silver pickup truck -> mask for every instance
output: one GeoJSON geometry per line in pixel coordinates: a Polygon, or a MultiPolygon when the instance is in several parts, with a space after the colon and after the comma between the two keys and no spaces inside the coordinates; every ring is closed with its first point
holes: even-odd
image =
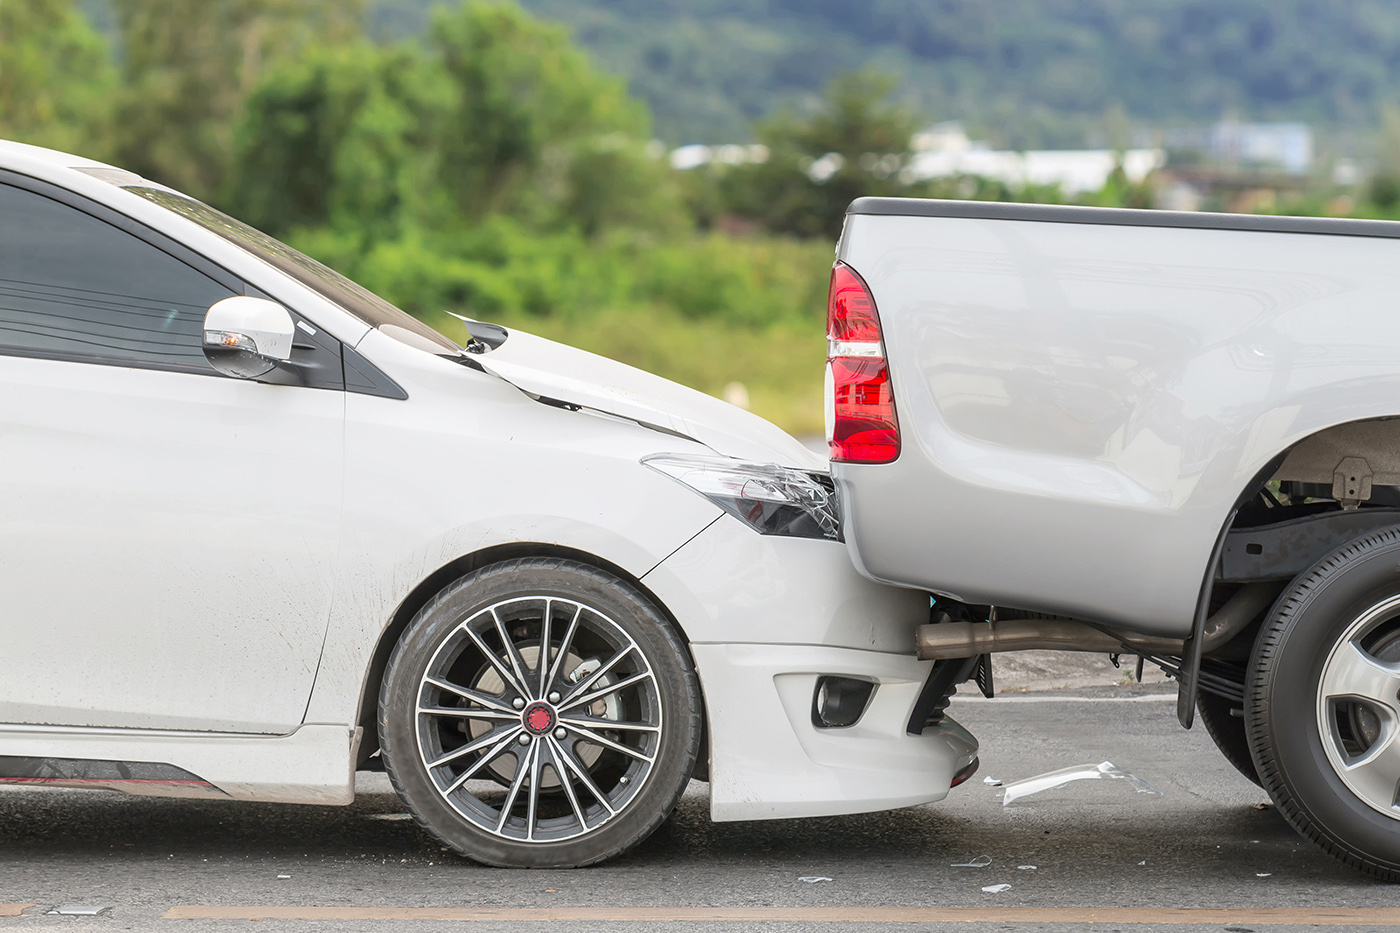
{"type": "Polygon", "coordinates": [[[956,684],[974,678],[990,696],[993,653],[1049,647],[1137,655],[1179,680],[1178,716],[1188,729],[1197,713],[1229,762],[1263,787],[1295,829],[1341,860],[1377,876],[1400,881],[1400,223],[869,198],[851,204],[834,268],[828,307],[827,432],[846,540],[857,569],[872,579],[930,591],[936,598],[917,639],[920,658],[937,660],[908,727],[913,733],[938,720],[956,684]]]}

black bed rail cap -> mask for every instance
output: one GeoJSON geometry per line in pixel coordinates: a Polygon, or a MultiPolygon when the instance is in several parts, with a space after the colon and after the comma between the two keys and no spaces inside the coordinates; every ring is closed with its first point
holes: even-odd
{"type": "Polygon", "coordinates": [[[1393,238],[1400,238],[1400,221],[1171,211],[981,201],[905,198],[863,197],[852,201],[846,214],[1018,220],[1036,222],[1231,230],[1393,238]]]}

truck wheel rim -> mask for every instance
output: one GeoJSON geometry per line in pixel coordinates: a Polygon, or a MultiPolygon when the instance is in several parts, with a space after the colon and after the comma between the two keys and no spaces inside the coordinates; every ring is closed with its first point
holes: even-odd
{"type": "Polygon", "coordinates": [[[605,613],[580,601],[550,596],[530,596],[498,602],[464,619],[443,639],[426,668],[416,699],[416,734],[421,762],[441,797],[459,814],[487,833],[516,842],[545,844],[594,833],[634,804],[654,766],[662,735],[662,704],[653,668],[636,642],[605,613]]]}
{"type": "Polygon", "coordinates": [[[1324,663],[1318,689],[1317,715],[1320,735],[1328,760],[1343,783],[1370,808],[1400,821],[1400,595],[1375,605],[1355,620],[1333,647],[1324,663]]]}

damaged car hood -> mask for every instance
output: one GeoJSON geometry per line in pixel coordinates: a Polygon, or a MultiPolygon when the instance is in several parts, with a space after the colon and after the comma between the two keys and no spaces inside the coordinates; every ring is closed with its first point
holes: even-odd
{"type": "Polygon", "coordinates": [[[743,459],[778,463],[804,469],[825,470],[827,461],[766,420],[726,402],[630,366],[591,353],[512,329],[508,339],[491,351],[472,357],[483,369],[531,395],[620,417],[699,441],[719,453],[743,459]]]}

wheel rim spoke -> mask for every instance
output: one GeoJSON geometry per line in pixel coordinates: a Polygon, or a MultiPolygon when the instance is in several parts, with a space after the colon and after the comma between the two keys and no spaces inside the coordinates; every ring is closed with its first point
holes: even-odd
{"type": "Polygon", "coordinates": [[[605,676],[632,651],[634,646],[629,645],[613,655],[608,661],[604,663],[581,683],[573,687],[570,691],[570,695],[584,693],[605,676]]]}
{"type": "Polygon", "coordinates": [[[518,760],[515,775],[501,808],[496,830],[498,834],[502,833],[512,811],[520,790],[529,772],[529,763],[535,755],[538,743],[532,743],[527,752],[523,761],[518,760]]]}
{"type": "Polygon", "coordinates": [[[533,841],[538,819],[538,805],[543,766],[541,749],[544,743],[540,740],[533,743],[530,755],[530,770],[526,820],[526,841],[533,841]]]}
{"type": "Polygon", "coordinates": [[[609,816],[615,815],[617,811],[613,807],[610,800],[597,785],[588,773],[586,766],[581,763],[563,743],[556,743],[556,746],[561,752],[566,768],[574,772],[583,786],[607,811],[609,816]]]}
{"type": "Polygon", "coordinates": [[[1361,697],[1381,704],[1390,710],[1395,711],[1400,690],[1400,667],[1388,664],[1369,655],[1356,641],[1347,641],[1330,660],[1321,685],[1322,695],[1328,699],[1349,696],[1361,697]]]}
{"type": "Polygon", "coordinates": [[[504,713],[514,713],[508,705],[486,694],[457,685],[445,680],[429,676],[424,678],[424,682],[457,695],[487,709],[504,713]]]}
{"type": "Polygon", "coordinates": [[[515,673],[522,696],[532,700],[534,696],[525,689],[528,685],[529,679],[526,675],[526,665],[508,634],[494,606],[490,611],[496,629],[501,640],[510,665],[515,673]]]}
{"type": "Polygon", "coordinates": [[[551,765],[559,780],[581,830],[588,830],[587,820],[573,787],[573,778],[567,766],[563,761],[563,754],[554,738],[547,737],[547,741],[550,751],[551,765]]]}
{"type": "Polygon", "coordinates": [[[590,729],[571,721],[568,726],[583,740],[629,756],[649,764],[653,761],[653,757],[647,755],[639,750],[614,741],[596,733],[590,729]]]}
{"type": "Polygon", "coordinates": [[[560,714],[580,706],[585,706],[616,692],[652,678],[650,671],[644,671],[588,694],[575,698],[563,703],[559,707],[560,714]]]}
{"type": "Polygon", "coordinates": [[[514,675],[502,660],[491,650],[474,630],[464,625],[463,629],[508,687],[524,698],[527,694],[524,685],[516,679],[514,675]]]}
{"type": "MultiPolygon", "coordinates": [[[[490,732],[455,749],[428,763],[429,769],[434,769],[487,746],[500,739],[501,734],[498,730],[490,732]]],[[[513,729],[506,730],[508,740],[524,730],[518,726],[513,729]]]]}
{"type": "Polygon", "coordinates": [[[1373,801],[1380,802],[1393,809],[1397,801],[1397,789],[1400,785],[1400,740],[1397,740],[1396,729],[1392,727],[1362,758],[1345,770],[1354,789],[1373,801]]]}
{"type": "Polygon", "coordinates": [[[578,715],[565,717],[561,715],[560,720],[561,724],[578,728],[607,729],[655,733],[660,731],[660,726],[646,723],[623,721],[616,721],[587,716],[578,715]]]}
{"type": "Polygon", "coordinates": [[[549,668],[544,687],[545,695],[555,685],[570,648],[584,609],[583,605],[579,603],[567,629],[554,662],[549,668]]]}
{"type": "Polygon", "coordinates": [[[420,714],[462,718],[485,721],[519,721],[519,713],[465,708],[421,707],[416,711],[420,714]]]}
{"type": "Polygon", "coordinates": [[[547,693],[547,681],[550,668],[550,653],[551,621],[553,600],[546,597],[544,610],[541,621],[541,633],[539,653],[536,660],[536,672],[538,676],[538,697],[545,697],[547,693]]]}
{"type": "Polygon", "coordinates": [[[483,768],[501,756],[515,740],[520,730],[513,730],[461,774],[456,777],[451,785],[443,791],[444,796],[449,796],[460,788],[483,768]]]}

